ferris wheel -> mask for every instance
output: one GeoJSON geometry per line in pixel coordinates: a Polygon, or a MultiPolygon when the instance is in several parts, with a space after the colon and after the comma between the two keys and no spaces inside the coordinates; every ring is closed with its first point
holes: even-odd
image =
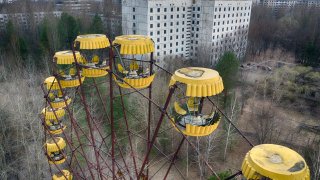
{"type": "Polygon", "coordinates": [[[217,175],[211,164],[204,159],[199,151],[190,139],[208,136],[218,128],[223,116],[227,123],[231,123],[252,148],[244,158],[241,170],[226,179],[242,176],[247,179],[310,179],[309,169],[304,159],[296,152],[286,147],[272,144],[266,144],[254,146],[217,106],[211,97],[218,95],[224,90],[223,81],[218,72],[212,69],[200,67],[190,67],[178,69],[173,74],[156,63],[153,54],[155,50],[153,41],[150,37],[139,35],[128,35],[118,36],[112,41],[103,34],[87,34],[78,36],[73,43],[72,49],[56,52],[53,58],[55,69],[53,75],[45,79],[42,85],[45,101],[45,106],[41,113],[41,120],[44,128],[45,142],[43,147],[48,163],[52,180],[93,179],[167,179],[174,167],[179,175],[179,179],[187,179],[176,164],[178,155],[183,144],[188,144],[198,154],[212,174],[217,175]],[[164,153],[158,146],[156,142],[159,135],[167,130],[160,130],[164,124],[168,125],[181,137],[175,146],[175,151],[169,154],[164,153]],[[153,83],[156,76],[156,68],[171,77],[168,86],[163,88],[169,90],[163,104],[156,103],[153,96],[153,83]],[[131,111],[125,104],[125,97],[134,94],[146,100],[145,107],[135,107],[146,114],[146,121],[137,115],[137,111],[131,111]],[[160,162],[151,157],[154,151],[162,155],[163,165],[154,167],[160,162]],[[158,111],[159,116],[154,117],[153,111],[158,111]],[[136,125],[132,126],[132,121],[136,121],[136,125]],[[155,175],[160,171],[164,172],[160,175],[155,175]],[[155,123],[150,121],[156,117],[155,123]],[[135,139],[139,139],[139,143],[135,143],[135,139]],[[121,118],[116,117],[121,113],[121,118]]]}

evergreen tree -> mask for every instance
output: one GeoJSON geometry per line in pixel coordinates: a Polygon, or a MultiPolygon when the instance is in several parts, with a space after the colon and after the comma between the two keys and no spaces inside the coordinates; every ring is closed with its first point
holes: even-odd
{"type": "Polygon", "coordinates": [[[48,35],[48,23],[46,19],[39,25],[39,31],[40,47],[42,52],[48,52],[50,51],[50,47],[48,35]]]}
{"type": "Polygon", "coordinates": [[[104,33],[104,29],[103,24],[101,17],[97,14],[96,13],[92,20],[92,22],[90,26],[89,31],[91,33],[102,34],[104,33]]]}
{"type": "Polygon", "coordinates": [[[70,49],[71,44],[74,40],[78,34],[80,29],[80,25],[76,20],[75,18],[71,16],[66,13],[62,13],[61,18],[58,23],[58,32],[60,40],[61,48],[61,49],[66,48],[70,49]]]}
{"type": "Polygon", "coordinates": [[[236,56],[233,52],[226,52],[219,60],[216,66],[216,69],[219,73],[223,80],[225,96],[224,99],[224,106],[226,106],[227,100],[228,91],[229,91],[234,87],[237,80],[237,76],[240,64],[240,63],[236,56]]]}

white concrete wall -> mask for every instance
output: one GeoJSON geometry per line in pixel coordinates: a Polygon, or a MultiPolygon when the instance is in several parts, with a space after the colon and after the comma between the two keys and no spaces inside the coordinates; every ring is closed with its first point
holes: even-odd
{"type": "Polygon", "coordinates": [[[176,56],[188,58],[196,56],[198,46],[205,46],[211,48],[212,55],[212,61],[216,61],[222,53],[228,50],[234,50],[240,58],[245,54],[245,48],[247,44],[247,37],[250,20],[252,0],[217,1],[209,0],[122,0],[122,22],[123,34],[139,34],[148,35],[152,37],[155,43],[155,55],[161,59],[166,56],[176,56]]]}

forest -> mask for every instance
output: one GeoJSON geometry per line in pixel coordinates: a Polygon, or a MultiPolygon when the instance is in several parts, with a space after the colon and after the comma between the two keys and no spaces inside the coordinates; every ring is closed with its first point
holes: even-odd
{"type": "MultiPolygon", "coordinates": [[[[320,100],[320,15],[319,9],[297,7],[290,9],[281,9],[276,12],[269,8],[261,6],[254,6],[252,10],[247,51],[245,58],[238,60],[232,52],[226,52],[213,68],[219,71],[224,81],[225,90],[217,99],[219,105],[230,118],[255,144],[268,143],[275,143],[284,145],[294,149],[304,156],[310,168],[312,179],[320,179],[320,128],[319,124],[320,100]],[[271,71],[262,68],[267,66],[271,71]]],[[[39,24],[33,24],[26,30],[9,20],[4,31],[0,31],[0,179],[45,179],[49,176],[48,164],[43,155],[44,134],[39,115],[44,102],[40,87],[42,81],[53,72],[53,64],[52,57],[56,51],[70,49],[72,43],[78,34],[93,33],[106,33],[110,38],[114,38],[104,24],[100,16],[84,17],[63,13],[61,18],[47,17],[39,24]]],[[[224,120],[220,128],[211,135],[204,139],[194,141],[208,162],[212,162],[220,178],[227,177],[241,167],[242,155],[250,149],[232,126],[224,120]]],[[[185,168],[190,178],[200,176],[205,179],[212,175],[196,153],[184,146],[180,156],[184,157],[189,155],[192,169],[187,169],[185,160],[179,165],[185,168]]],[[[162,87],[166,87],[170,78],[163,74],[159,73],[159,77],[154,82],[155,102],[163,103],[166,92],[162,91],[162,87]]],[[[195,66],[212,63],[206,62],[187,62],[181,59],[175,59],[166,61],[166,69],[172,72],[176,69],[191,65],[195,66]],[[169,61],[175,61],[174,65],[169,61]]],[[[158,143],[164,152],[170,152],[176,147],[173,143],[175,133],[170,131],[160,137],[158,143]]],[[[127,106],[134,112],[135,108],[129,105],[134,101],[140,105],[146,105],[141,99],[134,96],[125,100],[127,106]]],[[[114,109],[117,119],[123,118],[118,107],[114,109]]],[[[160,114],[154,112],[154,122],[160,114]]],[[[139,128],[139,124],[132,121],[134,127],[139,128]]],[[[145,118],[145,113],[140,113],[140,117],[145,118]]],[[[214,175],[209,179],[218,179],[214,175]]]]}

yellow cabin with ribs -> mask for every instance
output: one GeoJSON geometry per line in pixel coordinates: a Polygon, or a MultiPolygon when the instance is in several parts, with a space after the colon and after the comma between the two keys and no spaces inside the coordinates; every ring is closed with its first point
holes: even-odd
{"type": "Polygon", "coordinates": [[[120,87],[129,89],[132,88],[141,89],[149,87],[153,81],[155,76],[155,72],[150,72],[150,65],[151,61],[144,60],[142,59],[138,60],[137,57],[146,56],[151,53],[151,57],[153,57],[154,47],[154,42],[150,37],[141,35],[123,35],[115,38],[113,42],[114,47],[118,55],[116,59],[121,62],[116,62],[115,66],[119,76],[114,76],[115,81],[120,87]]]}
{"type": "Polygon", "coordinates": [[[66,161],[66,157],[64,152],[66,145],[66,144],[65,140],[61,137],[55,137],[52,139],[47,140],[44,146],[48,160],[50,164],[61,164],[65,162],[66,161]]]}
{"type": "Polygon", "coordinates": [[[109,67],[106,60],[101,57],[98,56],[95,51],[104,51],[105,49],[110,47],[110,43],[108,38],[103,34],[86,34],[84,35],[79,35],[75,40],[74,44],[76,48],[78,48],[83,57],[86,57],[85,53],[89,53],[94,54],[92,58],[86,59],[84,63],[82,63],[82,76],[86,77],[95,78],[105,76],[109,73],[106,71],[110,68],[109,67]]]}
{"type": "Polygon", "coordinates": [[[58,81],[55,77],[52,76],[45,79],[44,83],[47,89],[48,93],[48,97],[51,105],[53,109],[63,108],[70,104],[72,99],[67,96],[65,96],[65,100],[63,97],[62,94],[62,88],[61,90],[58,81]]]}
{"type": "Polygon", "coordinates": [[[170,121],[176,130],[188,136],[193,136],[197,137],[210,135],[214,131],[216,130],[219,124],[221,117],[219,113],[212,109],[209,114],[202,114],[202,108],[205,103],[206,97],[217,95],[223,91],[223,84],[222,79],[217,71],[211,69],[198,67],[189,67],[187,68],[183,68],[176,71],[171,78],[169,86],[178,85],[185,89],[184,93],[186,97],[179,100],[183,103],[175,101],[172,110],[172,117],[170,121]]]}
{"type": "Polygon", "coordinates": [[[310,180],[310,174],[309,169],[304,159],[296,152],[289,148],[280,145],[270,144],[262,144],[254,147],[247,153],[243,161],[242,166],[242,173],[245,178],[252,180],[259,180],[265,178],[276,180],[310,180]]]}
{"type": "Polygon", "coordinates": [[[53,58],[55,63],[57,64],[59,73],[58,75],[58,79],[63,89],[64,88],[69,88],[78,87],[80,84],[80,80],[82,84],[83,82],[85,77],[84,77],[80,75],[80,79],[78,76],[76,72],[75,62],[75,58],[79,64],[84,62],[83,58],[78,51],[75,51],[75,56],[74,58],[74,55],[72,51],[69,50],[65,51],[60,51],[55,53],[54,58],[53,58]],[[62,68],[58,68],[64,66],[68,66],[61,69],[62,68]]]}
{"type": "Polygon", "coordinates": [[[60,170],[62,171],[58,173],[53,175],[52,178],[52,180],[72,180],[73,178],[73,177],[69,170],[60,170]]]}

